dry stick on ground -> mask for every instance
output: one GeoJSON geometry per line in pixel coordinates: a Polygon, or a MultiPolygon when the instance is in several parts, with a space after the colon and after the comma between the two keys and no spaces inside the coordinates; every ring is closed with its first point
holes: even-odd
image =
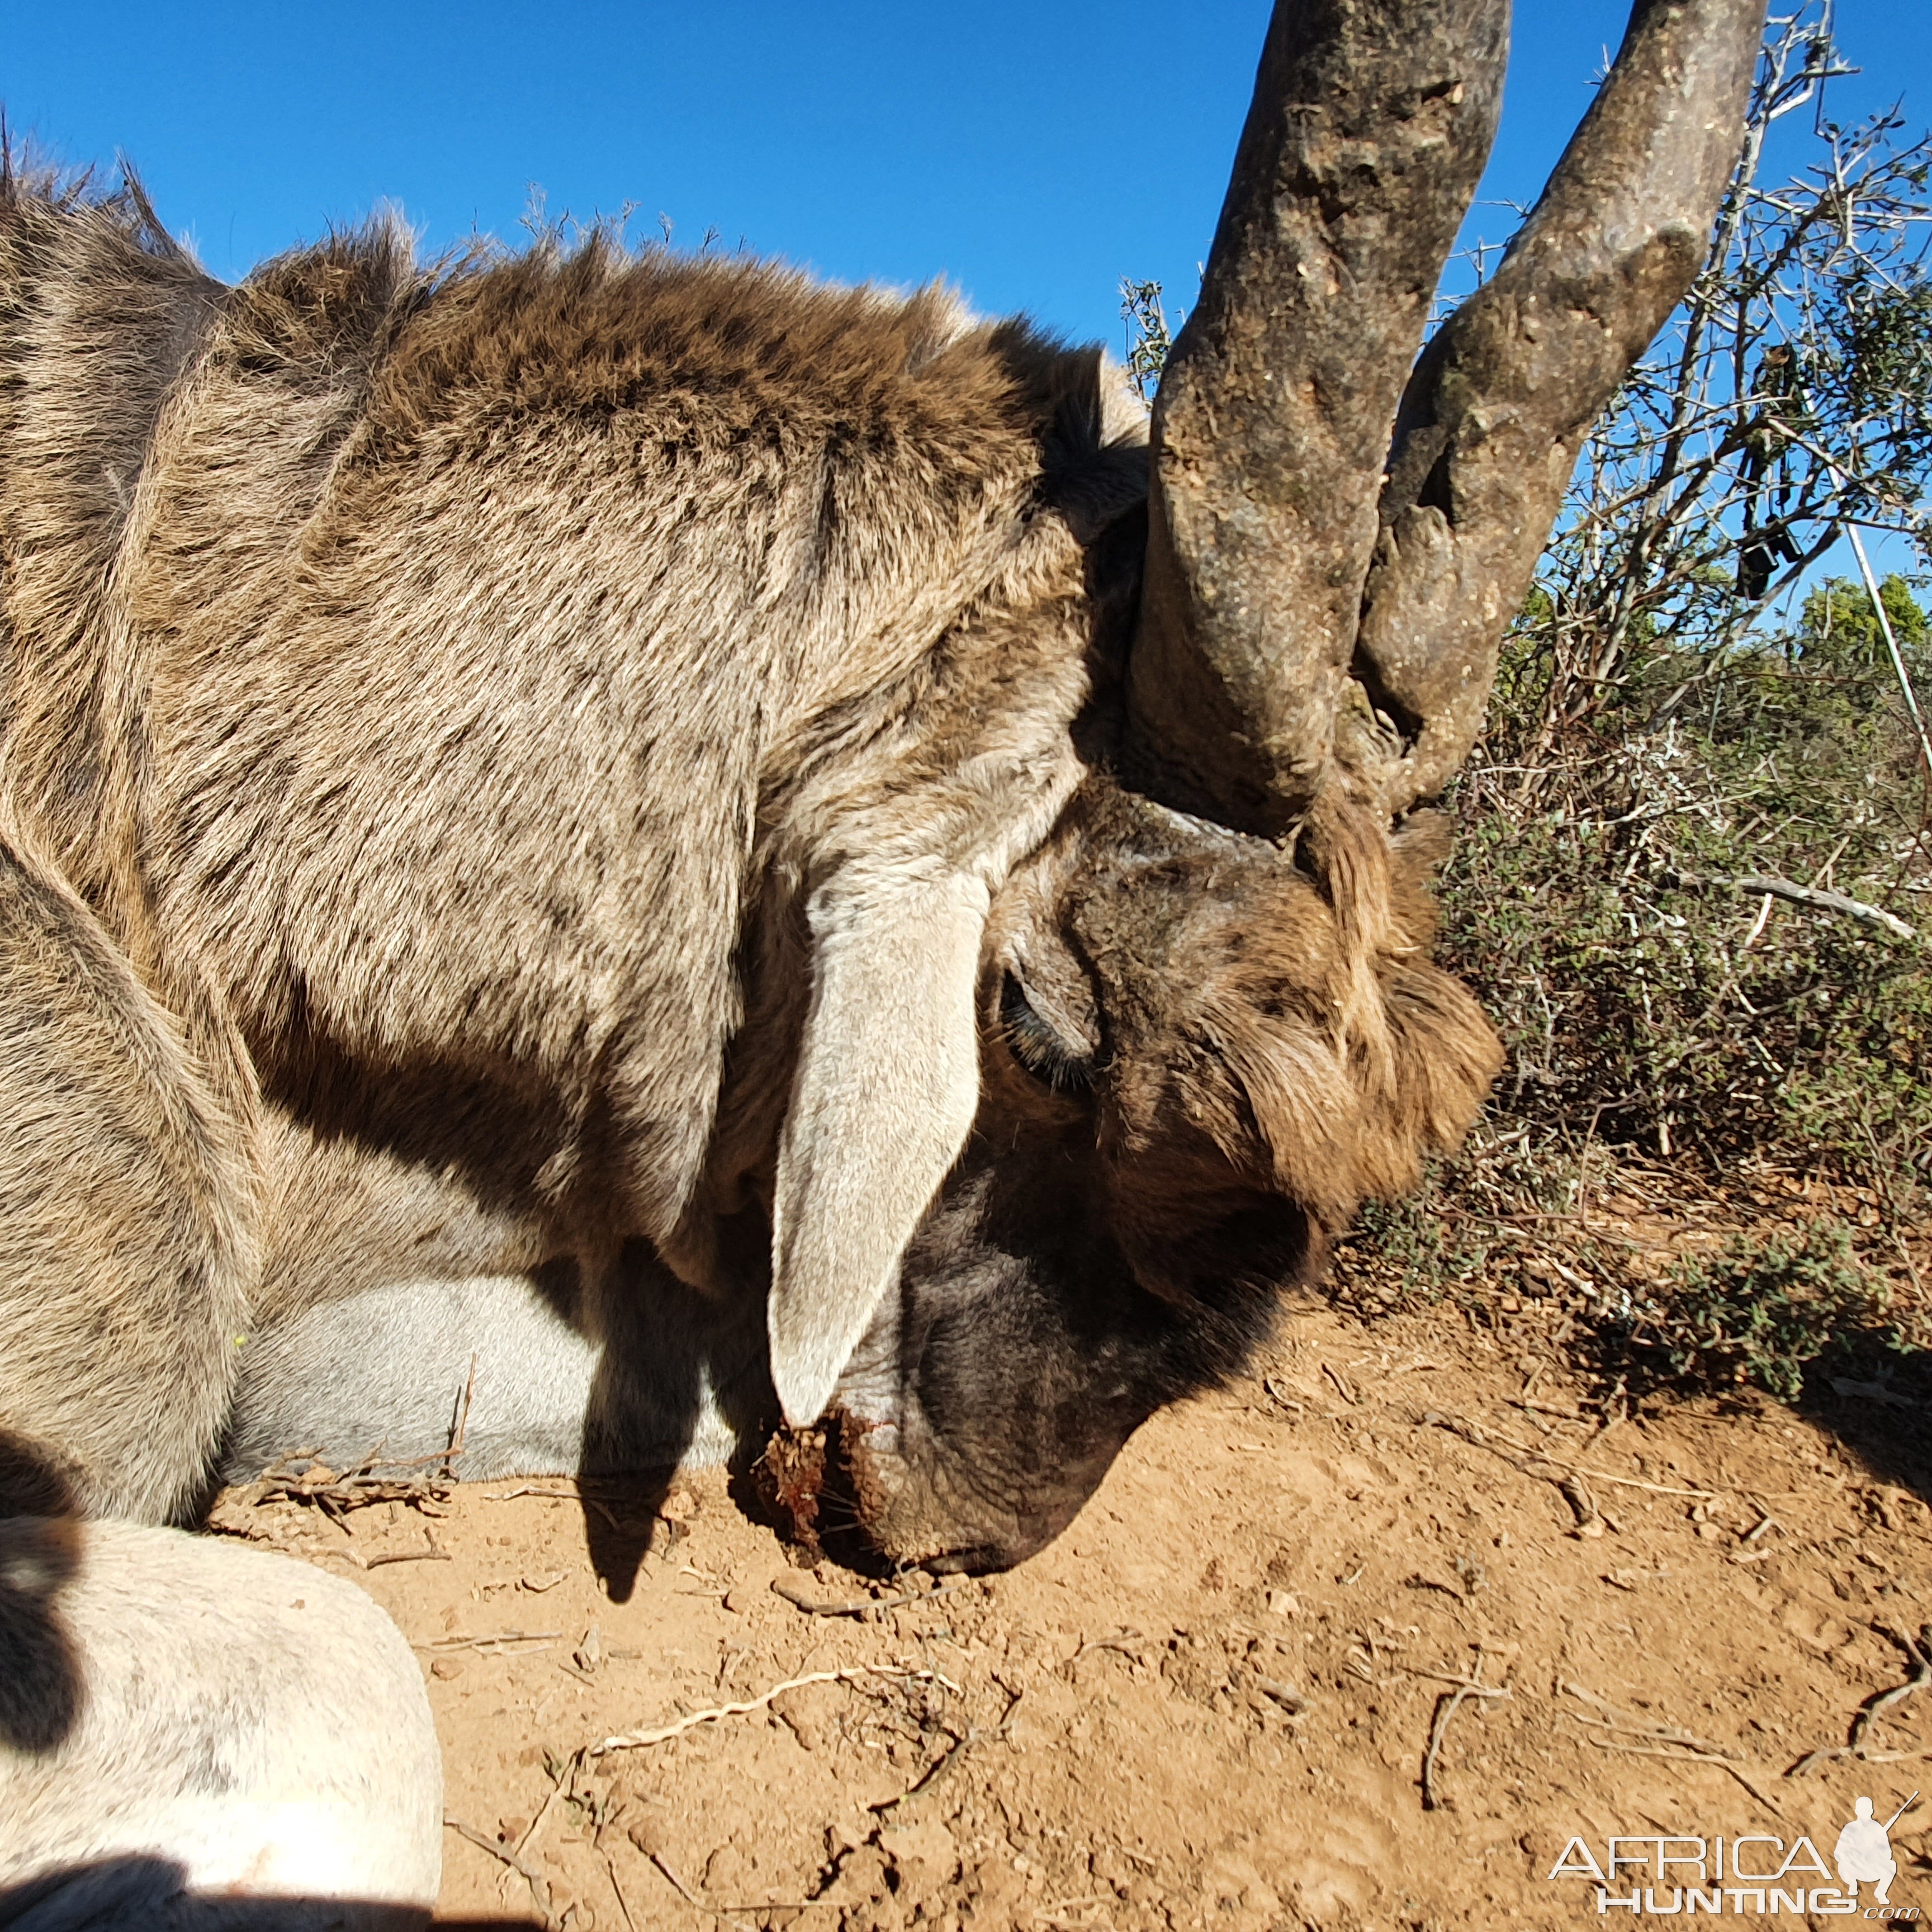
{"type": "Polygon", "coordinates": [[[604,1861],[610,1888],[628,1932],[637,1932],[637,1928],[626,1899],[617,1879],[614,1859],[609,1852],[604,1852],[604,1861]]]}
{"type": "Polygon", "coordinates": [[[1558,1482],[1557,1486],[1570,1504],[1576,1518],[1576,1534],[1583,1538],[1601,1537],[1606,1527],[1605,1520],[1580,1476],[1574,1472],[1558,1482]]]}
{"type": "Polygon", "coordinates": [[[926,1592],[908,1591],[887,1598],[864,1598],[826,1602],[816,1600],[800,1586],[784,1576],[772,1580],[772,1592],[808,1616],[862,1617],[868,1612],[925,1603],[955,1590],[968,1580],[962,1576],[948,1580],[926,1592]]]}
{"type": "Polygon", "coordinates": [[[647,1747],[664,1742],[700,1725],[758,1711],[786,1691],[819,1683],[858,1683],[869,1677],[884,1677],[908,1681],[935,1682],[958,1694],[960,1687],[936,1670],[890,1665],[868,1664],[814,1672],[782,1681],[752,1700],[725,1704],[692,1713],[672,1723],[648,1730],[611,1736],[585,1748],[578,1755],[589,1760],[614,1750],[647,1747]]]}
{"type": "Polygon", "coordinates": [[[1090,1652],[1104,1650],[1116,1652],[1132,1657],[1147,1648],[1148,1640],[1136,1630],[1127,1630],[1114,1637],[1090,1640],[1082,1639],[1074,1654],[1075,1660],[1090,1652]]]}
{"type": "Polygon", "coordinates": [[[1718,1492],[1697,1488],[1658,1484],[1589,1468],[1517,1442],[1497,1432],[1492,1435],[1466,1418],[1430,1410],[1423,1418],[1424,1426],[1439,1426],[1503,1458],[1524,1474],[1558,1484],[1559,1475],[1525,1465],[1544,1464],[1549,1471],[1586,1476],[1591,1480],[1656,1494],[1683,1497],[1708,1502],[1718,1500],[1718,1492]]]}
{"type": "Polygon", "coordinates": [[[614,1531],[621,1532],[622,1526],[613,1508],[599,1499],[586,1493],[581,1486],[567,1489],[526,1484],[506,1492],[484,1492],[484,1501],[501,1502],[533,1497],[574,1502],[601,1514],[614,1531]]]}
{"type": "Polygon", "coordinates": [[[1784,1774],[1791,1778],[1802,1777],[1817,1765],[1848,1756],[1867,1762],[1895,1762],[1928,1755],[1922,1752],[1876,1752],[1867,1748],[1866,1738],[1876,1719],[1921,1689],[1932,1686],[1932,1625],[1922,1626],[1920,1636],[1916,1642],[1904,1630],[1874,1625],[1900,1645],[1914,1668],[1910,1678],[1869,1700],[1853,1718],[1845,1745],[1820,1748],[1808,1754],[1784,1774]]]}
{"type": "Polygon", "coordinates": [[[1504,1699],[1511,1694],[1507,1687],[1487,1687],[1473,1677],[1449,1679],[1456,1687],[1438,1699],[1420,1778],[1423,1809],[1431,1812],[1442,1808],[1434,1787],[1435,1766],[1450,1721],[1460,1706],[1469,1698],[1504,1699]]]}
{"type": "Polygon", "coordinates": [[[1319,1365],[1322,1372],[1328,1376],[1344,1400],[1352,1406],[1360,1406],[1360,1399],[1341,1373],[1324,1360],[1319,1365]]]}
{"type": "MultiPolygon", "coordinates": [[[[453,1484],[453,1462],[463,1451],[476,1371],[477,1358],[472,1352],[468,1376],[443,1449],[415,1457],[392,1460],[382,1456],[382,1444],[375,1444],[355,1466],[338,1474],[319,1465],[299,1474],[288,1466],[296,1461],[313,1461],[313,1451],[294,1451],[272,1464],[241,1492],[241,1501],[251,1507],[280,1500],[313,1504],[349,1534],[346,1512],[382,1502],[402,1502],[422,1510],[426,1504],[446,1502],[453,1484]]],[[[365,1569],[374,1563],[406,1559],[390,1556],[365,1562],[355,1558],[365,1569]]]]}
{"type": "Polygon", "coordinates": [[[385,1564],[422,1560],[454,1561],[450,1552],[431,1544],[422,1550],[397,1552],[378,1555],[361,1559],[364,1569],[372,1569],[385,1564]]]}
{"type": "Polygon", "coordinates": [[[650,1862],[688,1902],[700,1910],[707,1909],[704,1901],[691,1889],[660,1852],[652,1852],[646,1854],[650,1862]]]}
{"type": "Polygon", "coordinates": [[[932,1765],[910,1787],[892,1798],[870,1804],[867,1808],[884,1821],[886,1814],[930,1791],[977,1744],[1006,1736],[1024,1693],[1008,1689],[1008,1702],[998,1723],[987,1729],[970,1724],[963,1735],[955,1734],[953,1747],[932,1765]]]}
{"type": "Polygon", "coordinates": [[[753,1699],[706,1708],[650,1730],[614,1735],[581,1748],[567,1760],[541,1808],[514,1849],[519,1858],[537,1838],[554,1810],[574,1784],[576,1774],[592,1760],[613,1750],[644,1748],[667,1742],[700,1725],[759,1711],[786,1691],[818,1683],[857,1683],[869,1677],[886,1677],[908,1681],[935,1682],[957,1694],[960,1687],[936,1670],[872,1664],[808,1674],[780,1682],[753,1699]]]}
{"type": "Polygon", "coordinates": [[[869,1804],[867,1808],[883,1820],[886,1814],[930,1791],[969,1750],[989,1736],[996,1736],[1004,1732],[1004,1725],[986,1734],[970,1726],[964,1734],[956,1736],[950,1749],[938,1759],[907,1790],[886,1799],[869,1804]]]}
{"type": "Polygon", "coordinates": [[[442,1820],[446,1828],[453,1830],[498,1860],[530,1884],[533,1900],[543,1916],[548,1932],[558,1932],[560,1922],[552,1910],[549,1883],[543,1872],[525,1863],[517,1852],[508,1849],[477,1828],[447,1814],[442,1820]]]}
{"type": "Polygon", "coordinates": [[[414,1643],[412,1648],[436,1652],[470,1648],[488,1652],[513,1644],[528,1643],[548,1644],[561,1640],[562,1632],[530,1633],[512,1631],[482,1637],[472,1637],[464,1634],[414,1643]]]}
{"type": "Polygon", "coordinates": [[[1656,1725],[1626,1714],[1575,1682],[1563,1682],[1558,1688],[1600,1714],[1593,1717],[1575,1712],[1568,1714],[1576,1721],[1594,1725],[1613,1733],[1620,1731],[1645,1741],[1642,1744],[1621,1743],[1608,1738],[1594,1740],[1600,1748],[1622,1754],[1654,1756],[1670,1760],[1713,1763],[1726,1770],[1775,1816],[1782,1816],[1781,1807],[1754,1781],[1744,1762],[1712,1742],[1674,1727],[1656,1725]]]}

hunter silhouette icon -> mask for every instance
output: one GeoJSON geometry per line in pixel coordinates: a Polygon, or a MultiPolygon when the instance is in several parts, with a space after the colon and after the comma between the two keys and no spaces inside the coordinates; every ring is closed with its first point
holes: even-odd
{"type": "Polygon", "coordinates": [[[1874,1817],[1874,1802],[1867,1796],[1855,1800],[1855,1818],[1842,1828],[1836,1844],[1834,1857],[1840,1880],[1855,1898],[1861,1883],[1873,1882],[1876,1902],[1888,1904],[1888,1888],[1898,1871],[1889,1846],[1888,1831],[1919,1794],[1916,1790],[1883,1825],[1874,1817]]]}

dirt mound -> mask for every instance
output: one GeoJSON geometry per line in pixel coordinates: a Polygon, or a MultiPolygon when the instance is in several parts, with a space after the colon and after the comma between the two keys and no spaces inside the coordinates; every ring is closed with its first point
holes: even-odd
{"type": "MultiPolygon", "coordinates": [[[[1863,1794],[1883,1822],[1920,1783],[1931,1706],[1907,1696],[1860,1720],[1878,1694],[1916,1678],[1932,1534],[1924,1505],[1875,1478],[1829,1427],[1767,1402],[1672,1409],[1603,1426],[1539,1357],[1444,1312],[1362,1325],[1323,1308],[1306,1312],[1262,1372],[1143,1428],[1067,1534],[1014,1574],[934,1589],[923,1577],[882,1586],[830,1568],[800,1571],[714,1476],[680,1480],[658,1514],[633,1590],[614,1601],[586,1560],[586,1520],[640,1543],[622,1490],[516,1482],[459,1488],[441,1516],[388,1504],[334,1521],[292,1502],[226,1508],[220,1519],[360,1580],[393,1614],[422,1658],[448,1765],[445,1912],[594,1928],[1413,1928],[1594,1921],[1606,1839],[1624,1839],[1610,1892],[1669,1911],[1678,1887],[1730,1885],[1732,1913],[1830,1909],[1834,1842],[1863,1794]]],[[[1917,1806],[1892,1826],[1892,1905],[1932,1906],[1917,1806]]],[[[1874,1388],[1846,1398],[1882,1420],[1888,1394],[1874,1388]]]]}

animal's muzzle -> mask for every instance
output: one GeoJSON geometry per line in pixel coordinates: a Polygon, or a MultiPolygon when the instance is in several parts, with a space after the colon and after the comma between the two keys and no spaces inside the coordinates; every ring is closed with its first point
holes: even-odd
{"type": "Polygon", "coordinates": [[[753,1486],[784,1536],[808,1562],[824,1556],[860,1571],[921,1568],[938,1574],[976,1574],[1010,1568],[1050,1542],[1076,1514],[1084,1492],[1034,1510],[998,1508],[937,1480],[928,1458],[903,1454],[896,1424],[862,1420],[836,1408],[812,1427],[776,1432],[752,1470],[753,1486]]]}

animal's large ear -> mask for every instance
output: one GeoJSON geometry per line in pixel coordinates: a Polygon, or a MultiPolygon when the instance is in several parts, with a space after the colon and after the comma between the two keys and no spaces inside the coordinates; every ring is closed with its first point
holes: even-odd
{"type": "Polygon", "coordinates": [[[926,872],[837,879],[814,893],[808,914],[814,939],[814,992],[778,1155],[774,1210],[772,1286],[767,1311],[772,1376],[787,1422],[804,1426],[823,1413],[841,1372],[896,1275],[902,1252],[963,1145],[976,1112],[979,1088],[975,986],[989,892],[977,877],[926,872]]]}

